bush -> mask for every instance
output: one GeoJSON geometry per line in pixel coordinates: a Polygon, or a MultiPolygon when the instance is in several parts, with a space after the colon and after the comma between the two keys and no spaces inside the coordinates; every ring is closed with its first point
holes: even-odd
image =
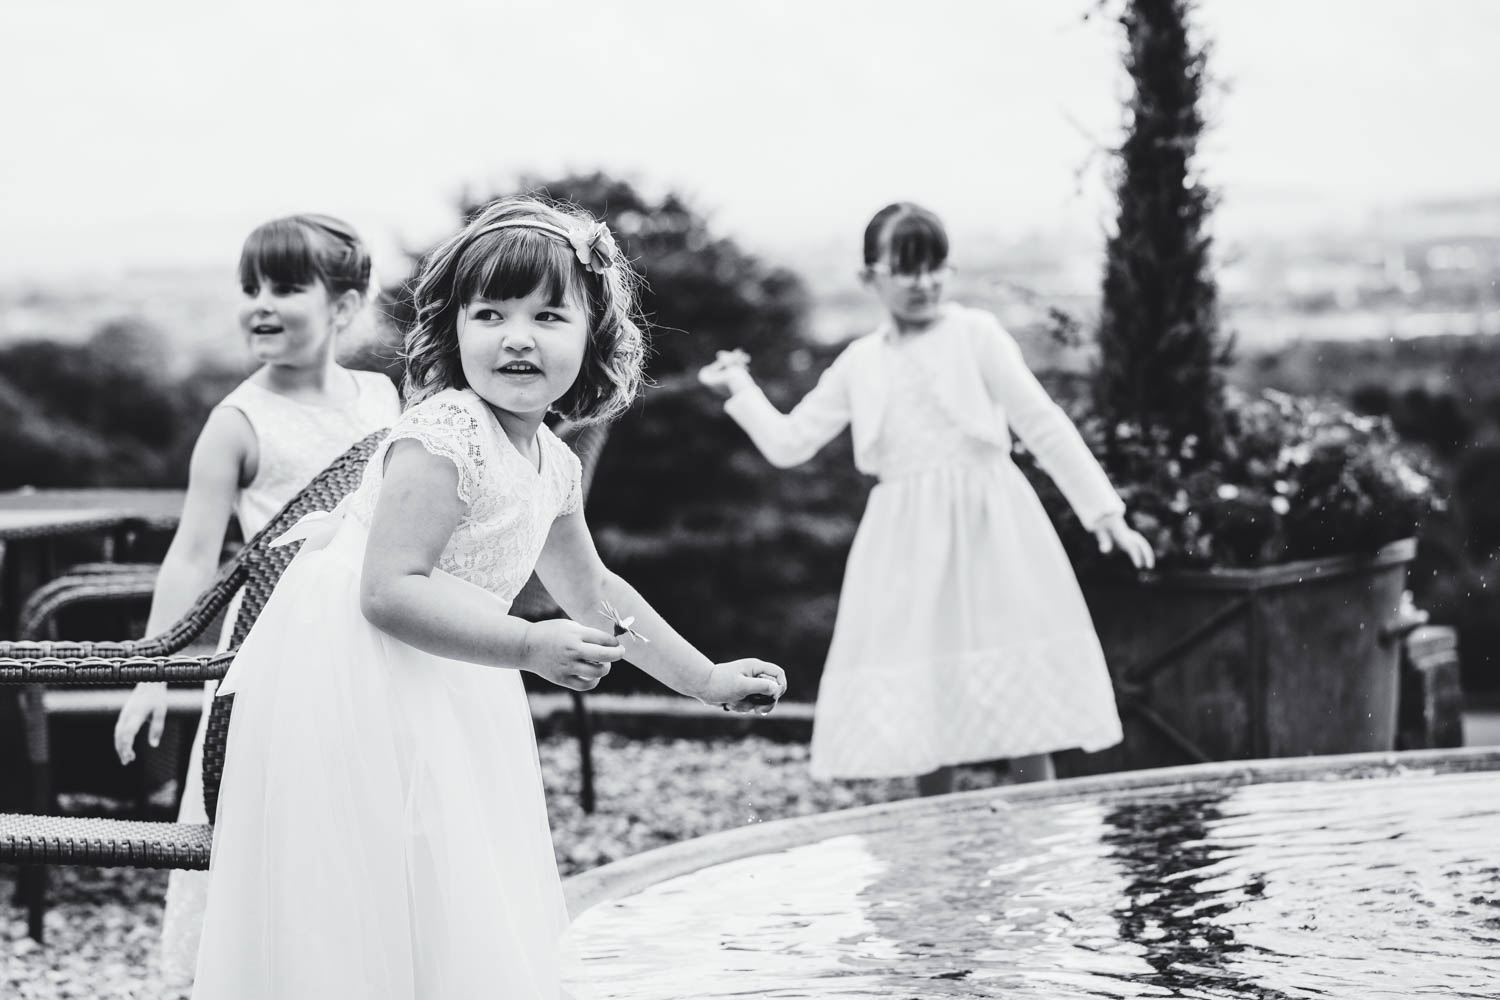
{"type": "MultiPolygon", "coordinates": [[[[1128,508],[1129,521],[1153,544],[1161,569],[1252,567],[1347,553],[1370,552],[1391,541],[1416,535],[1428,514],[1442,507],[1428,462],[1398,441],[1389,420],[1359,415],[1337,404],[1266,390],[1252,397],[1233,389],[1226,393],[1220,454],[1203,457],[1192,435],[1175,444],[1168,430],[1125,424],[1107,428],[1082,396],[1064,400],[1087,443],[1100,455],[1109,450],[1110,475],[1128,508]]],[[[1020,449],[1022,461],[1059,528],[1065,544],[1080,570],[1103,566],[1095,541],[1069,512],[1059,491],[1020,449]]]]}

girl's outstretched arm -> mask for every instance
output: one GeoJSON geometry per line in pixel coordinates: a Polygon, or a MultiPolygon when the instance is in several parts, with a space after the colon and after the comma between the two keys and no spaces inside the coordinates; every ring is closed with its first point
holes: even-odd
{"type": "Polygon", "coordinates": [[[603,609],[607,604],[623,618],[634,619],[631,628],[645,640],[627,633],[621,636],[627,658],[658,680],[682,694],[739,711],[756,710],[755,704],[746,700],[749,695],[764,695],[776,700],[785,692],[785,677],[781,667],[753,658],[715,664],[672,628],[628,582],[608,569],[600,559],[581,510],[555,520],[536,567],[537,576],[563,610],[576,621],[613,628],[603,609]]]}
{"type": "MultiPolygon", "coordinates": [[[[165,631],[181,617],[214,579],[233,507],[242,485],[252,479],[258,458],[256,437],[245,415],[229,406],[212,410],[196,442],[190,461],[188,486],[179,523],[158,572],[145,632],[150,637],[165,631]]],[[[117,755],[124,765],[135,759],[134,744],[141,727],[149,721],[148,742],[157,747],[164,730],[167,702],[165,682],[137,683],[124,704],[115,724],[113,737],[117,755]]]]}
{"type": "Polygon", "coordinates": [[[746,368],[748,358],[741,353],[721,352],[721,359],[699,371],[700,382],[727,398],[724,409],[744,430],[768,461],[779,468],[789,468],[807,461],[849,424],[851,413],[846,366],[841,364],[842,355],[824,372],[816,386],[787,414],[783,414],[767,399],[746,368]]]}
{"type": "Polygon", "coordinates": [[[458,471],[451,461],[428,452],[417,440],[397,440],[389,449],[380,495],[371,526],[361,577],[361,610],[369,622],[399,640],[434,655],[492,666],[531,670],[555,683],[578,690],[590,690],[624,652],[610,632],[569,621],[533,623],[508,615],[504,601],[484,589],[433,569],[466,510],[458,492],[458,471]]]}

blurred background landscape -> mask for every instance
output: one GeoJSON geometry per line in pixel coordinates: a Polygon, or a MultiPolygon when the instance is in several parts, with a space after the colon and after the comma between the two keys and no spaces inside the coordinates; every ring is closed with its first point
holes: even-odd
{"type": "MultiPolygon", "coordinates": [[[[264,218],[309,209],[347,217],[373,245],[385,295],[345,348],[352,364],[396,372],[404,284],[416,256],[489,196],[539,188],[608,215],[651,286],[646,311],[657,325],[654,388],[611,435],[589,509],[604,554],[711,654],[759,653],[812,680],[826,650],[844,558],[870,484],[853,471],[846,437],[801,469],[774,473],[691,378],[716,349],[743,345],[775,401],[793,403],[843,344],[879,319],[854,279],[864,221],[885,202],[906,197],[933,206],[953,228],[956,299],[995,311],[1060,396],[1089,368],[1110,209],[1110,151],[1122,128],[1118,27],[1099,3],[750,4],[710,15],[689,2],[650,0],[615,10],[584,3],[376,5],[358,16],[334,5],[265,2],[234,24],[175,2],[45,4],[22,0],[0,14],[0,87],[35,96],[10,109],[0,165],[0,486],[183,485],[188,453],[209,407],[249,372],[235,321],[238,243],[264,218]]],[[[1411,580],[1418,605],[1459,629],[1466,686],[1500,692],[1500,285],[1500,144],[1483,124],[1499,86],[1500,8],[1475,0],[1420,9],[1398,2],[1206,2],[1200,8],[1216,82],[1201,167],[1219,199],[1213,233],[1222,327],[1235,337],[1232,383],[1335,398],[1363,413],[1384,416],[1432,461],[1447,509],[1426,528],[1411,580]]]]}

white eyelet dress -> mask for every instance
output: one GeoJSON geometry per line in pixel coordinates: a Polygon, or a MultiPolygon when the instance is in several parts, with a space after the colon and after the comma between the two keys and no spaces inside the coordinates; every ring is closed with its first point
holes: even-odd
{"type": "Polygon", "coordinates": [[[236,694],[215,828],[209,893],[194,998],[440,1000],[480,997],[557,1000],[561,941],[567,918],[549,829],[533,726],[519,671],[456,661],[417,650],[370,625],[360,610],[360,572],[389,444],[409,437],[455,465],[465,513],[432,573],[437,586],[481,589],[500,616],[528,578],[555,519],[579,508],[581,471],[574,454],[545,427],[539,433],[540,471],[516,451],[485,404],[469,390],[446,390],[408,409],[370,460],[358,490],[332,514],[310,517],[290,533],[305,541],[277,585],[219,690],[236,694]]]}
{"type": "MultiPolygon", "coordinates": [[[[400,400],[392,382],[380,373],[350,370],[358,391],[352,402],[330,406],[305,404],[246,381],[230,392],[217,406],[238,410],[250,424],[257,441],[258,460],[255,478],[239,492],[234,514],[247,541],[324,468],[347,449],[374,431],[390,426],[400,415],[400,400]]],[[[176,870],[170,873],[163,916],[160,958],[161,977],[170,985],[190,984],[197,954],[208,877],[205,872],[176,870]]],[[[216,683],[211,681],[204,688],[204,708],[191,746],[188,769],[179,808],[179,823],[207,824],[202,781],[202,758],[208,715],[216,683]]],[[[217,649],[226,649],[242,599],[237,594],[227,610],[217,649]]]]}
{"type": "Polygon", "coordinates": [[[1018,345],[990,313],[949,301],[928,329],[901,337],[888,325],[850,343],[791,412],[783,414],[754,386],[739,388],[724,408],[772,463],[785,468],[804,462],[847,426],[852,430],[855,466],[881,480],[871,493],[847,561],[837,619],[817,699],[810,768],[816,777],[886,777],[924,774],[944,765],[1028,755],[1075,747],[1096,751],[1120,741],[1121,729],[1103,656],[1069,561],[1035,492],[1010,457],[1012,431],[1020,437],[1087,527],[1124,512],[1124,505],[1075,427],[1028,369],[1018,345]]]}
{"type": "Polygon", "coordinates": [[[837,620],[818,695],[810,766],[817,777],[885,777],[926,773],[942,766],[1075,748],[1098,749],[1120,741],[1120,725],[1104,658],[1068,559],[1043,507],[1006,448],[962,431],[940,402],[941,376],[926,368],[921,337],[891,347],[889,395],[878,441],[880,483],[873,489],[847,561],[837,620]]]}

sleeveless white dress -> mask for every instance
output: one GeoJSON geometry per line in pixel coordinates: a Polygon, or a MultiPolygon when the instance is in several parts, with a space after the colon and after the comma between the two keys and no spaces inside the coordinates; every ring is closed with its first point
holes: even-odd
{"type": "MultiPolygon", "coordinates": [[[[239,492],[234,513],[246,541],[253,536],[318,473],[352,445],[374,431],[392,425],[400,415],[399,397],[393,384],[384,374],[351,370],[358,392],[353,402],[326,406],[310,404],[285,397],[246,380],[219,402],[218,407],[238,410],[250,424],[257,440],[258,460],[255,478],[239,492]]],[[[164,981],[178,985],[190,983],[196,959],[207,880],[205,872],[175,870],[170,873],[163,920],[159,960],[164,981]]],[[[177,821],[196,824],[208,823],[202,787],[202,754],[210,704],[216,684],[210,681],[204,688],[204,708],[191,746],[189,764],[177,821]]],[[[226,614],[217,648],[226,648],[241,601],[237,594],[226,614]]]]}
{"type": "Polygon", "coordinates": [[[533,727],[519,670],[474,665],[421,652],[370,625],[360,610],[358,581],[389,443],[409,437],[455,465],[466,512],[434,570],[450,585],[482,588],[501,615],[527,580],[556,517],[579,509],[581,470],[574,454],[545,427],[539,433],[540,467],[532,466],[511,443],[488,408],[470,390],[446,390],[407,410],[372,459],[356,492],[333,514],[309,517],[290,534],[305,539],[245,641],[220,691],[236,693],[215,827],[207,907],[194,998],[433,1000],[482,997],[555,1000],[560,994],[559,953],[567,919],[549,828],[533,727]]]}

